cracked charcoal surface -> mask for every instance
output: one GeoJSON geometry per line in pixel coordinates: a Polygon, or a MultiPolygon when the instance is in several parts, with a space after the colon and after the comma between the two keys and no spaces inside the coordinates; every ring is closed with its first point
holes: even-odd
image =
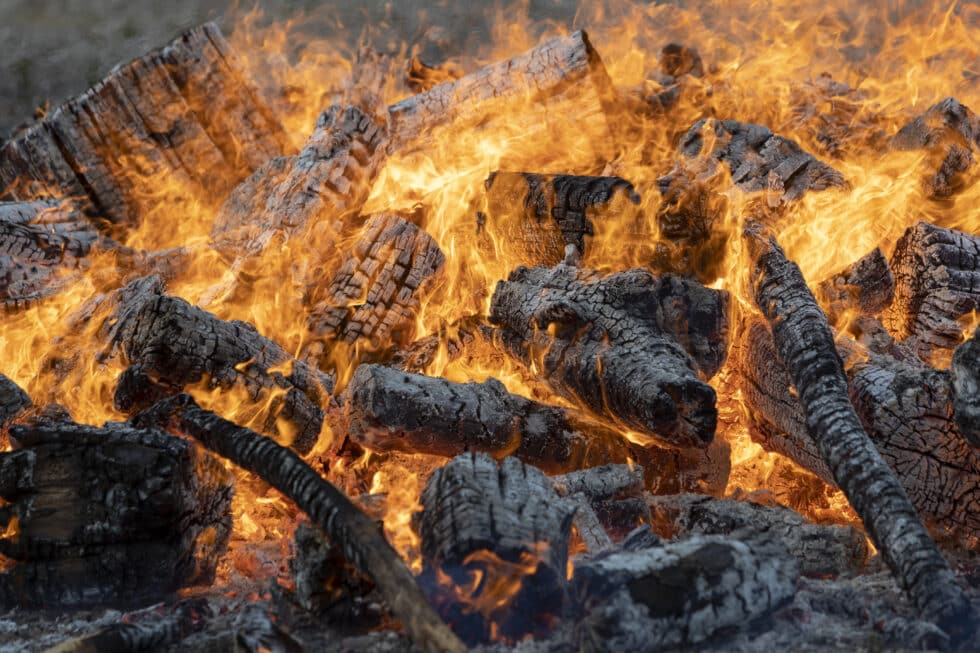
{"type": "Polygon", "coordinates": [[[980,327],[978,327],[971,338],[957,348],[952,360],[951,370],[954,400],[954,416],[960,436],[974,449],[980,449],[980,327]]]}
{"type": "Polygon", "coordinates": [[[881,249],[877,248],[841,271],[819,283],[816,295],[822,306],[830,306],[828,313],[831,317],[842,314],[849,309],[869,316],[879,314],[889,306],[893,300],[895,292],[895,278],[881,249]]]}

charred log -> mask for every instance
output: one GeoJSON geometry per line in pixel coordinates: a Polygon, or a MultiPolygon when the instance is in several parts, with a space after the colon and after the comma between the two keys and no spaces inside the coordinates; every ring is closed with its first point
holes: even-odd
{"type": "Polygon", "coordinates": [[[771,613],[791,600],[796,592],[798,569],[796,561],[777,540],[740,541],[726,537],[697,535],[683,540],[636,551],[617,552],[576,564],[571,592],[582,615],[582,639],[579,650],[594,652],[610,650],[648,652],[705,642],[720,632],[743,627],[771,613]]]}
{"type": "Polygon", "coordinates": [[[773,238],[751,228],[746,232],[754,265],[751,276],[756,303],[771,325],[779,358],[787,368],[797,390],[806,418],[807,429],[835,480],[863,522],[870,537],[918,609],[955,639],[969,637],[976,628],[976,616],[952,571],[923,525],[905,491],[864,430],[849,400],[847,381],[826,318],[810,292],[798,267],[788,259],[773,238]]]}
{"type": "Polygon", "coordinates": [[[479,218],[478,228],[490,237],[490,245],[498,258],[502,253],[528,264],[555,265],[564,259],[567,246],[573,245],[581,255],[586,253],[586,236],[594,236],[597,224],[601,230],[603,222],[614,221],[615,226],[631,225],[634,233],[642,232],[644,224],[640,210],[640,196],[629,182],[619,177],[598,177],[555,175],[496,171],[485,180],[486,196],[486,210],[479,218]]]}
{"type": "Polygon", "coordinates": [[[554,491],[551,481],[540,471],[508,457],[501,464],[485,454],[469,453],[457,457],[435,472],[427,483],[421,498],[423,509],[418,525],[422,554],[430,575],[445,574],[457,585],[471,585],[473,573],[487,578],[470,596],[473,606],[462,605],[452,597],[445,597],[444,614],[459,625],[456,630],[471,643],[487,640],[493,623],[504,637],[518,639],[527,634],[546,630],[551,617],[559,615],[562,606],[568,546],[574,507],[561,500],[554,491]],[[506,582],[516,569],[520,571],[510,580],[515,583],[512,600],[500,607],[491,589],[495,583],[506,582]]]}
{"type": "Polygon", "coordinates": [[[933,198],[945,198],[954,194],[970,183],[975,175],[971,170],[976,160],[976,155],[980,148],[980,119],[969,109],[950,96],[933,106],[900,129],[891,140],[890,145],[894,150],[915,151],[924,151],[926,155],[925,167],[927,171],[924,185],[927,195],[933,198]]]}
{"type": "Polygon", "coordinates": [[[427,653],[466,651],[465,647],[433,611],[415,583],[415,579],[373,521],[351,503],[346,496],[307,465],[297,454],[250,430],[232,423],[198,407],[189,395],[181,395],[161,402],[133,418],[136,424],[160,425],[195,438],[205,447],[264,480],[294,502],[330,539],[341,547],[346,560],[374,580],[395,617],[399,619],[417,646],[427,653]]]}
{"type": "Polygon", "coordinates": [[[418,339],[397,350],[392,354],[388,363],[391,367],[412,373],[422,373],[433,363],[441,348],[445,349],[447,357],[450,362],[457,360],[464,352],[468,346],[478,341],[485,342],[486,327],[483,316],[471,315],[459,319],[448,325],[441,327],[437,332],[418,339]]]}
{"type": "Polygon", "coordinates": [[[846,311],[854,311],[867,316],[879,314],[891,304],[895,293],[895,280],[887,260],[879,248],[877,248],[843,270],[819,283],[816,295],[821,304],[828,307],[828,315],[833,322],[846,311]]]}
{"type": "Polygon", "coordinates": [[[639,496],[644,490],[644,471],[641,467],[622,464],[607,464],[552,477],[552,481],[559,496],[583,495],[591,501],[601,501],[620,496],[639,496]]]}
{"type": "Polygon", "coordinates": [[[313,305],[307,320],[308,329],[315,339],[306,352],[316,358],[323,358],[335,343],[356,344],[375,350],[391,346],[405,346],[411,341],[422,296],[435,281],[445,262],[445,257],[434,239],[417,226],[395,214],[378,214],[369,218],[351,253],[329,283],[324,288],[313,288],[307,302],[313,305]]]}
{"type": "Polygon", "coordinates": [[[637,465],[609,464],[590,468],[551,478],[559,496],[570,498],[577,507],[575,521],[576,529],[581,536],[586,527],[594,534],[598,525],[606,538],[595,538],[594,546],[589,546],[590,554],[608,548],[614,540],[618,541],[634,530],[639,524],[649,524],[649,510],[643,497],[644,487],[644,468],[637,465]]]}
{"type": "Polygon", "coordinates": [[[0,374],[0,431],[3,431],[17,418],[33,407],[33,402],[24,390],[20,388],[17,384],[5,375],[0,374]]]}
{"type": "Polygon", "coordinates": [[[0,540],[0,552],[15,562],[0,578],[0,604],[39,608],[150,603],[173,595],[180,587],[213,581],[216,564],[226,545],[231,527],[230,505],[233,479],[217,460],[183,440],[154,429],[138,429],[114,422],[95,428],[68,422],[41,422],[10,427],[10,435],[20,449],[0,455],[0,497],[11,503],[0,511],[4,529],[16,523],[17,536],[0,540]]]}
{"type": "Polygon", "coordinates": [[[891,260],[891,268],[895,278],[895,300],[884,315],[886,327],[899,339],[914,338],[921,355],[927,357],[935,349],[954,349],[962,340],[963,326],[958,319],[980,308],[980,237],[922,222],[908,229],[898,242],[891,260]]]}
{"type": "Polygon", "coordinates": [[[675,446],[706,447],[713,438],[716,420],[715,391],[698,377],[698,368],[708,376],[717,370],[724,356],[724,340],[727,333],[727,295],[677,277],[658,278],[640,268],[603,277],[596,273],[562,264],[555,267],[517,268],[506,282],[498,282],[491,304],[490,322],[498,327],[496,334],[508,352],[523,363],[534,366],[544,381],[557,392],[580,403],[607,421],[621,422],[675,446]]]}
{"type": "Polygon", "coordinates": [[[954,401],[954,417],[960,435],[973,449],[980,449],[980,326],[973,334],[973,337],[957,348],[954,354],[951,367],[954,401]]]}
{"type": "Polygon", "coordinates": [[[750,540],[762,538],[782,541],[788,552],[797,559],[801,574],[812,576],[854,574],[861,570],[868,556],[868,550],[863,534],[853,527],[815,525],[795,511],[781,506],[773,507],[747,502],[716,498],[694,494],[649,497],[655,527],[661,535],[671,539],[693,535],[729,535],[736,539],[750,540]]]}

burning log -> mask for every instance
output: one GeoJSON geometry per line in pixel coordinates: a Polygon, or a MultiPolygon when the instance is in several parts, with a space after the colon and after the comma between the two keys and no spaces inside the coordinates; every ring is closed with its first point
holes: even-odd
{"type": "Polygon", "coordinates": [[[976,627],[976,617],[954,574],[924,527],[901,484],[883,459],[864,430],[849,400],[847,382],[826,318],[810,292],[798,267],[788,260],[774,239],[750,226],[746,233],[753,262],[751,278],[756,303],[772,326],[778,356],[789,372],[803,408],[808,431],[835,480],[861,519],[872,540],[923,616],[937,624],[954,639],[969,637],[976,627]]]}
{"type": "Polygon", "coordinates": [[[927,358],[933,349],[953,349],[962,341],[963,325],[957,320],[972,311],[980,310],[980,237],[922,222],[908,229],[898,242],[891,261],[896,286],[894,303],[884,312],[885,324],[898,339],[914,338],[920,354],[927,358]]]}
{"type": "Polygon", "coordinates": [[[65,422],[43,421],[10,427],[10,435],[20,449],[0,455],[0,497],[11,503],[0,510],[2,528],[13,528],[17,536],[0,539],[0,552],[15,562],[0,578],[0,605],[42,608],[149,603],[167,597],[186,585],[213,582],[216,564],[226,545],[231,526],[232,477],[217,461],[185,441],[154,429],[141,429],[110,422],[100,428],[65,422]]]}
{"type": "Polygon", "coordinates": [[[357,106],[334,106],[320,114],[313,132],[303,149],[293,158],[272,160],[262,169],[236,188],[222,207],[212,227],[211,238],[214,247],[229,261],[257,256],[279,235],[288,238],[303,235],[318,243],[319,235],[331,240],[339,230],[337,222],[354,217],[366,199],[383,156],[384,130],[376,124],[372,117],[357,106]]]}
{"type": "MultiPolygon", "coordinates": [[[[117,395],[117,408],[130,413],[144,407],[138,400],[140,395],[132,383],[140,380],[140,373],[176,393],[180,388],[206,379],[212,387],[244,389],[253,403],[268,407],[263,431],[290,441],[290,446],[306,454],[318,440],[323,420],[323,412],[333,388],[333,378],[291,357],[277,344],[261,335],[250,324],[239,321],[226,322],[180,298],[166,295],[160,277],[148,277],[133,282],[103,300],[108,315],[102,323],[99,334],[109,352],[121,349],[126,362],[140,368],[130,372],[117,395]]],[[[158,394],[150,392],[150,399],[160,398],[158,394]]]]}
{"type": "Polygon", "coordinates": [[[973,336],[958,348],[954,354],[951,367],[954,401],[954,418],[960,435],[973,449],[980,449],[980,327],[978,327],[973,336]]]}
{"type": "Polygon", "coordinates": [[[829,306],[828,314],[832,320],[849,310],[868,316],[879,314],[891,304],[895,294],[895,280],[887,260],[879,247],[841,271],[820,283],[816,295],[822,305],[829,306]]]}
{"type": "Polygon", "coordinates": [[[659,279],[644,269],[635,269],[603,277],[595,272],[561,264],[555,267],[517,268],[506,282],[499,281],[491,303],[490,322],[497,326],[496,335],[510,354],[527,365],[535,367],[543,380],[558,393],[582,404],[606,420],[624,424],[676,446],[706,447],[713,438],[717,415],[714,390],[699,378],[698,370],[710,377],[724,359],[727,330],[727,295],[670,274],[659,279]]]}
{"type": "Polygon", "coordinates": [[[457,131],[467,129],[473,133],[492,130],[500,121],[519,122],[523,140],[543,142],[558,128],[572,125],[565,116],[572,116],[580,131],[585,126],[589,126],[591,146],[601,149],[611,141],[604,108],[614,99],[612,84],[599,56],[583,30],[570,35],[549,39],[524,53],[488,66],[454,81],[447,81],[389,107],[388,116],[392,141],[390,151],[407,156],[414,152],[436,152],[431,145],[439,139],[441,128],[457,131]]]}
{"type": "Polygon", "coordinates": [[[793,599],[799,571],[796,561],[776,539],[739,541],[727,537],[698,535],[686,539],[636,551],[623,551],[584,560],[575,566],[571,592],[581,613],[582,639],[578,649],[592,653],[613,650],[645,653],[704,642],[719,632],[743,627],[771,613],[793,599]]]}
{"type": "Polygon", "coordinates": [[[694,535],[729,535],[736,539],[772,538],[783,542],[789,552],[797,559],[801,573],[808,576],[855,574],[862,569],[869,553],[863,534],[853,527],[829,526],[814,524],[795,511],[781,506],[772,507],[743,501],[737,501],[694,494],[649,497],[655,527],[662,536],[673,538],[694,535]]]}
{"type": "Polygon", "coordinates": [[[36,189],[58,197],[73,198],[85,213],[102,216],[120,227],[136,226],[144,214],[162,201],[155,183],[166,178],[180,189],[170,201],[187,202],[187,193],[203,201],[222,196],[250,171],[246,162],[279,152],[289,140],[268,109],[262,106],[215,24],[208,24],[185,33],[171,44],[116,68],[100,83],[47,114],[45,119],[8,143],[0,154],[0,178],[8,184],[28,180],[27,191],[12,185],[11,196],[29,200],[36,189]],[[224,147],[224,151],[211,139],[213,135],[224,147]]]}
{"type": "Polygon", "coordinates": [[[459,588],[471,587],[463,596],[447,597],[443,613],[470,644],[487,640],[493,624],[504,637],[518,639],[527,634],[547,629],[549,618],[559,615],[562,606],[568,546],[574,509],[557,496],[549,479],[540,471],[509,457],[499,463],[486,454],[468,453],[455,458],[432,474],[420,498],[423,509],[418,523],[421,551],[428,569],[425,574],[447,576],[459,588]]]}
{"type": "Polygon", "coordinates": [[[307,348],[307,353],[315,358],[322,358],[336,342],[352,344],[360,341],[374,349],[390,346],[406,346],[410,341],[421,297],[434,282],[445,261],[445,257],[434,239],[423,230],[398,215],[378,213],[367,220],[362,234],[342,266],[324,289],[314,288],[307,302],[313,305],[306,324],[316,340],[307,348]]]}
{"type": "Polygon", "coordinates": [[[196,439],[205,447],[259,477],[295,503],[330,539],[341,547],[347,560],[374,581],[394,616],[400,620],[415,644],[425,653],[464,652],[465,647],[437,616],[419,590],[414,578],[371,519],[350,502],[346,496],[307,465],[297,454],[246,428],[241,427],[197,406],[189,395],[183,394],[163,401],[133,418],[135,424],[160,425],[196,439]]]}
{"type": "Polygon", "coordinates": [[[892,149],[903,151],[924,150],[927,154],[925,166],[928,171],[924,184],[928,196],[935,198],[947,198],[970,183],[969,172],[975,162],[975,154],[980,148],[980,119],[969,109],[950,96],[933,106],[900,129],[891,140],[890,145],[892,149]]]}
{"type": "Polygon", "coordinates": [[[641,231],[643,226],[640,208],[640,196],[629,182],[619,177],[596,177],[565,175],[548,175],[496,171],[485,180],[486,196],[486,211],[478,215],[478,227],[490,236],[493,249],[528,264],[555,265],[564,259],[567,246],[573,245],[581,255],[586,252],[585,236],[595,236],[595,223],[613,222],[617,225],[634,225],[634,231],[641,231]]]}

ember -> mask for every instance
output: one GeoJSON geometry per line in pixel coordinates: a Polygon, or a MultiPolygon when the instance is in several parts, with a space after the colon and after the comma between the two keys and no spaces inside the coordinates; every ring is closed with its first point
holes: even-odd
{"type": "Polygon", "coordinates": [[[705,3],[582,6],[570,29],[502,13],[492,19],[493,44],[437,62],[406,46],[395,54],[312,39],[296,52],[295,22],[264,24],[256,12],[234,17],[230,39],[209,22],[108,73],[102,81],[18,130],[0,149],[0,300],[4,305],[0,386],[0,597],[0,633],[15,650],[65,643],[59,650],[468,650],[771,650],[874,646],[973,650],[978,625],[980,517],[980,173],[979,12],[973,5],[835,8],[705,3]]]}

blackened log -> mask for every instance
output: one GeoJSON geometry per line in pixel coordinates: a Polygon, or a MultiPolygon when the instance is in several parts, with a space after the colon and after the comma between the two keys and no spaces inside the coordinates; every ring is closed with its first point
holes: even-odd
{"type": "MultiPolygon", "coordinates": [[[[575,523],[580,536],[586,524],[580,523],[593,521],[602,528],[602,532],[611,543],[624,537],[642,523],[649,523],[649,509],[643,496],[645,481],[644,467],[633,464],[608,464],[586,469],[551,478],[557,493],[572,500],[578,508],[575,523]],[[584,520],[581,514],[585,506],[589,509],[584,512],[584,520]]],[[[606,541],[594,541],[600,548],[607,549],[606,541]]],[[[644,465],[649,465],[650,460],[644,460],[644,465]]],[[[595,551],[590,545],[589,549],[594,555],[595,551]]],[[[592,524],[588,524],[592,530],[596,530],[592,524]]]]}
{"type": "Polygon", "coordinates": [[[586,467],[608,461],[626,461],[632,454],[629,444],[620,436],[600,427],[588,425],[565,409],[540,403],[508,392],[501,382],[491,378],[482,383],[455,383],[443,378],[411,374],[383,366],[362,364],[357,368],[346,390],[345,413],[348,437],[366,448],[377,451],[397,451],[452,457],[470,451],[488,453],[498,460],[510,455],[550,473],[586,467]]]}
{"type": "Polygon", "coordinates": [[[719,633],[740,628],[771,613],[791,601],[795,594],[798,575],[797,562],[777,539],[743,541],[721,536],[695,536],[637,551],[618,552],[592,559],[578,559],[571,582],[571,594],[581,615],[581,638],[578,649],[592,653],[612,650],[645,653],[686,645],[696,645],[719,633]]]}
{"type": "Polygon", "coordinates": [[[790,554],[797,558],[801,573],[808,576],[849,575],[857,573],[862,569],[868,556],[868,548],[863,534],[853,527],[814,524],[795,511],[781,506],[766,506],[754,503],[717,498],[695,494],[680,494],[668,496],[650,496],[649,500],[654,526],[660,535],[671,539],[693,535],[729,535],[736,539],[770,538],[782,541],[790,554]]]}
{"type": "Polygon", "coordinates": [[[714,390],[698,377],[698,368],[707,375],[714,373],[724,356],[722,344],[727,333],[727,295],[677,277],[659,278],[640,268],[603,277],[595,272],[561,264],[555,267],[517,268],[506,282],[499,281],[491,302],[490,322],[498,327],[495,334],[509,353],[528,366],[555,391],[583,405],[607,421],[620,422],[674,446],[706,447],[713,438],[717,415],[714,390]]]}
{"type": "Polygon", "coordinates": [[[975,171],[971,170],[980,151],[980,118],[967,107],[959,103],[955,98],[949,97],[930,107],[922,114],[901,128],[890,141],[891,148],[902,151],[924,151],[926,155],[925,166],[926,176],[923,182],[927,195],[933,198],[946,198],[956,193],[975,179],[975,171]]]}
{"type": "Polygon", "coordinates": [[[395,214],[375,214],[366,221],[362,233],[345,259],[344,263],[328,283],[311,291],[306,302],[313,305],[307,319],[307,326],[313,338],[306,352],[316,358],[323,358],[336,343],[360,344],[362,348],[376,350],[407,345],[413,339],[415,322],[423,295],[434,283],[446,260],[436,241],[418,226],[395,214]]]}
{"type": "Polygon", "coordinates": [[[861,519],[874,544],[924,617],[935,622],[954,639],[970,637],[976,626],[976,616],[955,576],[922,523],[902,486],[864,430],[849,400],[847,381],[827,320],[808,288],[799,268],[787,258],[773,238],[751,226],[746,234],[753,265],[751,276],[755,302],[770,323],[779,358],[789,371],[804,411],[808,431],[835,480],[861,519]]]}
{"type": "Polygon", "coordinates": [[[139,429],[112,422],[100,427],[42,420],[34,423],[10,426],[10,438],[20,447],[14,452],[0,454],[0,497],[9,502],[0,515],[4,529],[14,522],[17,536],[0,540],[0,552],[15,563],[0,577],[0,604],[37,608],[143,604],[163,599],[185,586],[213,581],[217,560],[224,551],[231,528],[232,478],[216,459],[185,441],[155,429],[139,429]]]}
{"type": "Polygon", "coordinates": [[[914,338],[921,355],[927,358],[933,349],[952,349],[962,342],[964,326],[957,320],[972,311],[980,310],[980,236],[943,228],[924,222],[920,222],[908,229],[898,242],[891,260],[891,268],[895,278],[895,297],[891,306],[884,314],[885,325],[899,339],[914,338]]]}
{"type": "Polygon", "coordinates": [[[954,400],[954,416],[960,436],[974,449],[980,449],[980,326],[971,338],[957,348],[952,360],[951,370],[954,400]]]}
{"type": "Polygon", "coordinates": [[[881,250],[877,248],[843,270],[820,282],[816,294],[817,298],[826,309],[829,316],[833,322],[846,311],[854,311],[867,316],[879,314],[891,304],[895,291],[895,280],[888,262],[881,250]]]}
{"type": "MultiPolygon", "coordinates": [[[[434,146],[445,133],[466,130],[474,134],[492,130],[503,123],[512,129],[519,125],[522,140],[542,144],[560,128],[575,125],[588,131],[598,151],[608,150],[611,141],[604,108],[613,98],[612,84],[599,56],[582,30],[569,35],[546,40],[524,53],[493,64],[455,81],[439,84],[425,92],[408,98],[388,108],[388,117],[392,137],[391,150],[403,154],[419,152],[431,157],[439,151],[434,146]]],[[[510,144],[517,151],[521,145],[510,144]]]]}
{"type": "MultiPolygon", "coordinates": [[[[262,415],[259,419],[263,432],[278,437],[302,454],[309,452],[319,438],[326,406],[333,388],[333,379],[301,361],[295,360],[276,343],[260,334],[252,325],[241,321],[226,322],[180,298],[166,295],[159,276],[134,281],[106,300],[99,335],[109,352],[119,348],[127,365],[139,365],[143,374],[170,388],[180,388],[206,379],[210,386],[224,389],[243,388],[262,415]]],[[[121,394],[120,409],[127,404],[121,394]]]]}
{"type": "Polygon", "coordinates": [[[342,548],[346,559],[375,582],[395,617],[400,620],[415,644],[423,651],[429,653],[466,651],[464,646],[434,612],[416,584],[415,579],[373,521],[350,502],[346,496],[312,469],[294,452],[255,432],[232,423],[198,407],[189,395],[184,394],[161,402],[136,416],[133,421],[138,424],[157,424],[193,437],[210,450],[255,474],[288,497],[334,542],[342,548]]]}
{"type": "Polygon", "coordinates": [[[644,471],[640,466],[621,464],[607,464],[552,477],[552,481],[559,496],[583,495],[591,501],[599,501],[625,495],[640,496],[644,487],[644,471]]]}
{"type": "Polygon", "coordinates": [[[564,259],[567,245],[574,245],[581,254],[586,253],[586,236],[593,237],[598,229],[636,237],[645,225],[639,205],[641,198],[631,183],[619,177],[597,177],[566,175],[546,175],[522,172],[495,171],[486,180],[485,210],[479,217],[478,230],[487,234],[495,257],[519,261],[528,265],[555,265],[564,259]]]}
{"type": "Polygon", "coordinates": [[[423,509],[418,524],[421,552],[429,573],[440,572],[460,586],[473,585],[473,574],[485,578],[469,597],[472,605],[465,605],[450,588],[443,587],[443,614],[457,625],[456,631],[470,644],[489,639],[493,624],[505,638],[519,639],[525,635],[547,629],[550,618],[559,615],[562,606],[569,539],[574,507],[558,497],[549,480],[541,471],[508,457],[499,463],[486,454],[468,453],[457,457],[435,472],[427,483],[420,500],[423,509]],[[493,586],[513,581],[509,595],[493,596],[493,586]]]}
{"type": "Polygon", "coordinates": [[[367,114],[356,106],[333,106],[321,114],[310,137],[301,151],[295,157],[270,163],[263,174],[255,174],[244,182],[221,208],[212,227],[211,238],[214,247],[229,261],[257,256],[277,237],[310,237],[314,243],[327,242],[336,238],[344,221],[353,218],[366,199],[383,156],[384,130],[367,114]]]}

